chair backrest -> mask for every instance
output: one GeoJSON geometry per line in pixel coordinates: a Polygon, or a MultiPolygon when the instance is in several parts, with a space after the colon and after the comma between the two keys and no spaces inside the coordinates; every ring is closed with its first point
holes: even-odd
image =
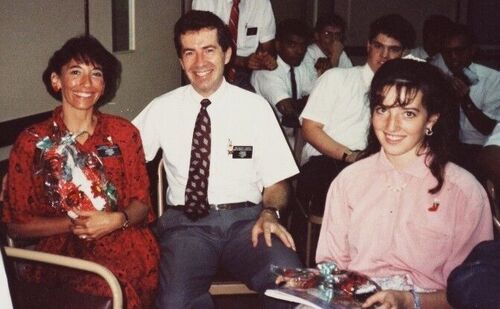
{"type": "Polygon", "coordinates": [[[496,190],[495,186],[493,181],[487,179],[486,183],[486,187],[487,191],[490,201],[492,211],[494,228],[495,227],[496,229],[498,234],[500,235],[500,204],[496,190]]]}
{"type": "MultiPolygon", "coordinates": [[[[81,259],[30,250],[8,247],[4,247],[6,255],[9,257],[39,262],[61,266],[84,271],[91,272],[101,277],[106,281],[110,288],[112,293],[112,309],[121,309],[123,306],[123,300],[122,291],[119,283],[114,274],[105,267],[99,264],[81,259]]],[[[52,296],[45,295],[45,298],[51,298],[56,302],[64,296],[62,295],[57,296],[60,291],[56,291],[52,296]]],[[[81,294],[79,297],[83,301],[88,295],[81,294]]],[[[105,301],[102,305],[107,307],[107,303],[105,301]]],[[[98,308],[95,304],[91,308],[98,308]]],[[[98,303],[101,305],[102,301],[98,303]]]]}

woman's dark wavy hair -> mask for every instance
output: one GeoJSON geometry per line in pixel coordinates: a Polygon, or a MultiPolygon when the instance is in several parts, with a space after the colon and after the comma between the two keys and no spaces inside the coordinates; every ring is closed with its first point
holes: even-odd
{"type": "MultiPolygon", "coordinates": [[[[458,110],[455,106],[454,94],[448,80],[438,68],[430,64],[407,59],[396,59],[387,62],[377,71],[372,81],[368,95],[370,104],[371,115],[373,115],[375,108],[383,104],[388,87],[394,86],[397,93],[396,98],[405,97],[404,101],[397,99],[392,106],[406,106],[412,102],[419,90],[422,94],[422,103],[429,116],[438,114],[439,118],[433,127],[433,134],[429,136],[425,135],[421,149],[427,148],[428,150],[425,154],[428,166],[438,183],[434,188],[429,189],[429,193],[433,194],[439,192],[444,182],[444,168],[449,161],[456,145],[458,128],[458,110]],[[404,92],[404,96],[399,95],[404,92]]],[[[367,148],[362,152],[360,158],[365,158],[381,150],[381,145],[374,132],[373,125],[370,125],[367,148]]]]}
{"type": "Polygon", "coordinates": [[[82,35],[70,39],[58,50],[53,54],[48,63],[47,67],[43,73],[42,79],[49,94],[57,100],[62,101],[61,91],[55,92],[52,86],[51,77],[51,73],[61,74],[62,67],[67,64],[72,60],[101,67],[103,72],[103,76],[105,84],[104,92],[96,104],[100,105],[109,102],[115,95],[120,83],[121,71],[121,64],[117,58],[111,53],[95,38],[89,35],[82,35]]]}

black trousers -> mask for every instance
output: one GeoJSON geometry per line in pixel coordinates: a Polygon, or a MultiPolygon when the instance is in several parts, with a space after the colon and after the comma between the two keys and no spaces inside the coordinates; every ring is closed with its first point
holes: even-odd
{"type": "Polygon", "coordinates": [[[327,192],[332,181],[349,163],[334,159],[324,155],[311,157],[309,161],[301,167],[301,171],[298,177],[297,190],[297,196],[303,205],[308,205],[308,201],[312,201],[310,208],[306,210],[311,214],[322,216],[323,215],[327,192]]]}

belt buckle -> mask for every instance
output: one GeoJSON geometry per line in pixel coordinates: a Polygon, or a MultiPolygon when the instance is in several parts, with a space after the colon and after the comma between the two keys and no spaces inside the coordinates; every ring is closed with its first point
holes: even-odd
{"type": "Polygon", "coordinates": [[[220,209],[218,204],[212,204],[211,207],[212,209],[217,211],[221,210],[221,207],[220,209]]]}

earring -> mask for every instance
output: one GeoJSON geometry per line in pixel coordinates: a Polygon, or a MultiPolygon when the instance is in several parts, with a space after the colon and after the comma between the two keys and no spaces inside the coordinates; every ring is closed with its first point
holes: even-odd
{"type": "Polygon", "coordinates": [[[425,131],[425,135],[427,136],[431,136],[433,135],[433,131],[432,128],[426,128],[425,131]]]}
{"type": "Polygon", "coordinates": [[[60,91],[60,87],[57,85],[53,85],[52,87],[54,92],[57,93],[60,91]]]}

